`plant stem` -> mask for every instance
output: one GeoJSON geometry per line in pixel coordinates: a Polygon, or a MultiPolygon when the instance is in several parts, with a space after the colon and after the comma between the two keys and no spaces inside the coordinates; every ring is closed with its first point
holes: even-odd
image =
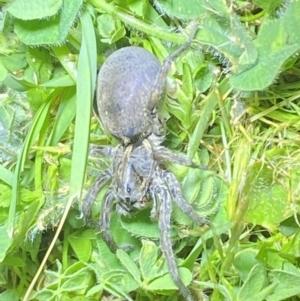
{"type": "Polygon", "coordinates": [[[130,14],[116,6],[109,4],[104,1],[94,0],[88,0],[89,3],[95,7],[97,11],[101,11],[114,16],[118,18],[123,22],[145,33],[156,37],[157,38],[175,43],[180,44],[184,44],[188,38],[182,34],[175,33],[167,31],[159,27],[154,26],[138,19],[137,17],[130,14]]]}
{"type": "Polygon", "coordinates": [[[250,14],[249,15],[241,16],[240,19],[242,22],[252,22],[261,18],[265,15],[265,11],[263,9],[262,11],[254,15],[250,14]]]}

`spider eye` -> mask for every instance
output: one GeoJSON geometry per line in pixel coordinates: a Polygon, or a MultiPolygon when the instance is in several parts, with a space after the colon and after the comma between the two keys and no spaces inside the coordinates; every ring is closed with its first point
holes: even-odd
{"type": "Polygon", "coordinates": [[[127,188],[127,193],[130,193],[131,192],[131,188],[127,188]]]}

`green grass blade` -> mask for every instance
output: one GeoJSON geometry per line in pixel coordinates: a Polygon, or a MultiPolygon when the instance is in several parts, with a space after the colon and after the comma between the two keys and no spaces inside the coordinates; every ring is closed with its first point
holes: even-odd
{"type": "Polygon", "coordinates": [[[13,177],[12,184],[12,198],[8,216],[7,223],[3,226],[1,231],[3,236],[1,243],[0,261],[5,257],[6,253],[12,242],[12,238],[15,227],[15,220],[17,203],[19,198],[20,184],[20,176],[22,171],[23,171],[26,159],[31,147],[40,131],[43,126],[45,120],[50,108],[51,101],[49,100],[42,106],[41,106],[34,119],[31,129],[28,134],[25,141],[21,152],[17,162],[13,177]]]}
{"type": "Polygon", "coordinates": [[[8,184],[8,185],[12,186],[13,180],[13,173],[7,169],[2,165],[0,165],[0,180],[1,180],[8,184]]]}
{"type": "Polygon", "coordinates": [[[75,90],[72,86],[71,88],[65,90],[62,97],[62,100],[59,106],[52,132],[50,135],[49,140],[49,145],[56,145],[69,126],[72,121],[73,120],[76,113],[76,97],[75,90]]]}
{"type": "Polygon", "coordinates": [[[93,88],[95,84],[92,80],[96,78],[96,74],[92,74],[96,69],[96,43],[92,21],[90,16],[88,13],[84,13],[81,17],[82,33],[82,46],[80,51],[78,65],[77,88],[77,109],[74,140],[73,156],[71,172],[70,187],[69,199],[59,225],[51,243],[46,253],[34,278],[30,284],[23,299],[25,301],[29,300],[31,291],[32,291],[37,281],[39,276],[42,271],[59,235],[75,197],[79,195],[82,188],[84,179],[86,162],[88,151],[90,118],[92,103],[91,103],[93,88]]]}
{"type": "Polygon", "coordinates": [[[77,82],[77,104],[76,117],[74,141],[72,164],[70,184],[70,197],[72,198],[79,195],[83,185],[89,144],[89,138],[90,122],[92,106],[92,101],[96,75],[96,43],[93,26],[90,16],[86,13],[84,13],[81,18],[82,30],[82,45],[79,56],[77,82]]]}
{"type": "Polygon", "coordinates": [[[215,108],[220,98],[223,100],[231,92],[231,88],[229,84],[228,79],[224,79],[219,85],[204,101],[206,102],[203,108],[202,114],[198,122],[192,135],[191,135],[188,147],[187,154],[189,158],[193,158],[196,152],[200,145],[201,139],[205,131],[212,112],[215,108]]]}

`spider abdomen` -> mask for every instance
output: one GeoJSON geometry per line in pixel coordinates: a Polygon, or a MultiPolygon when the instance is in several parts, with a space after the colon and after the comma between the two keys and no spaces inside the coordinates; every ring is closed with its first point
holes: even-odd
{"type": "Polygon", "coordinates": [[[108,57],[99,72],[97,90],[97,105],[101,121],[106,131],[117,137],[122,139],[127,138],[131,139],[151,130],[152,119],[150,113],[153,108],[149,103],[152,91],[155,85],[161,66],[159,60],[150,52],[142,48],[133,46],[119,49],[108,57]]]}

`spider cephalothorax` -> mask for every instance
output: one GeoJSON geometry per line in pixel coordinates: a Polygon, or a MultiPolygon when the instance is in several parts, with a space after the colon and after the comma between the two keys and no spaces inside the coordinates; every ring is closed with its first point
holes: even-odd
{"type": "Polygon", "coordinates": [[[97,178],[88,192],[83,203],[83,214],[88,217],[91,205],[102,188],[109,182],[109,188],[102,202],[99,227],[103,238],[113,253],[118,248],[109,230],[111,215],[116,205],[116,211],[121,215],[129,215],[132,211],[141,209],[147,206],[149,199],[153,200],[153,206],[151,212],[151,217],[157,219],[161,238],[160,242],[162,251],[166,259],[170,274],[180,291],[186,300],[193,301],[194,299],[191,293],[181,280],[176,263],[169,232],[171,222],[172,202],[176,203],[181,210],[191,218],[195,224],[200,225],[206,222],[205,217],[200,217],[182,195],[180,185],[174,174],[164,169],[164,163],[171,162],[192,167],[198,167],[187,157],[175,154],[161,144],[164,139],[162,125],[156,111],[156,106],[164,93],[167,74],[173,60],[189,46],[197,28],[195,25],[189,41],[172,54],[160,65],[156,58],[146,50],[136,47],[127,47],[120,50],[111,55],[100,70],[98,78],[97,101],[99,116],[103,125],[106,130],[121,140],[121,144],[114,148],[110,146],[98,147],[98,152],[113,159],[112,166],[97,178]]]}

